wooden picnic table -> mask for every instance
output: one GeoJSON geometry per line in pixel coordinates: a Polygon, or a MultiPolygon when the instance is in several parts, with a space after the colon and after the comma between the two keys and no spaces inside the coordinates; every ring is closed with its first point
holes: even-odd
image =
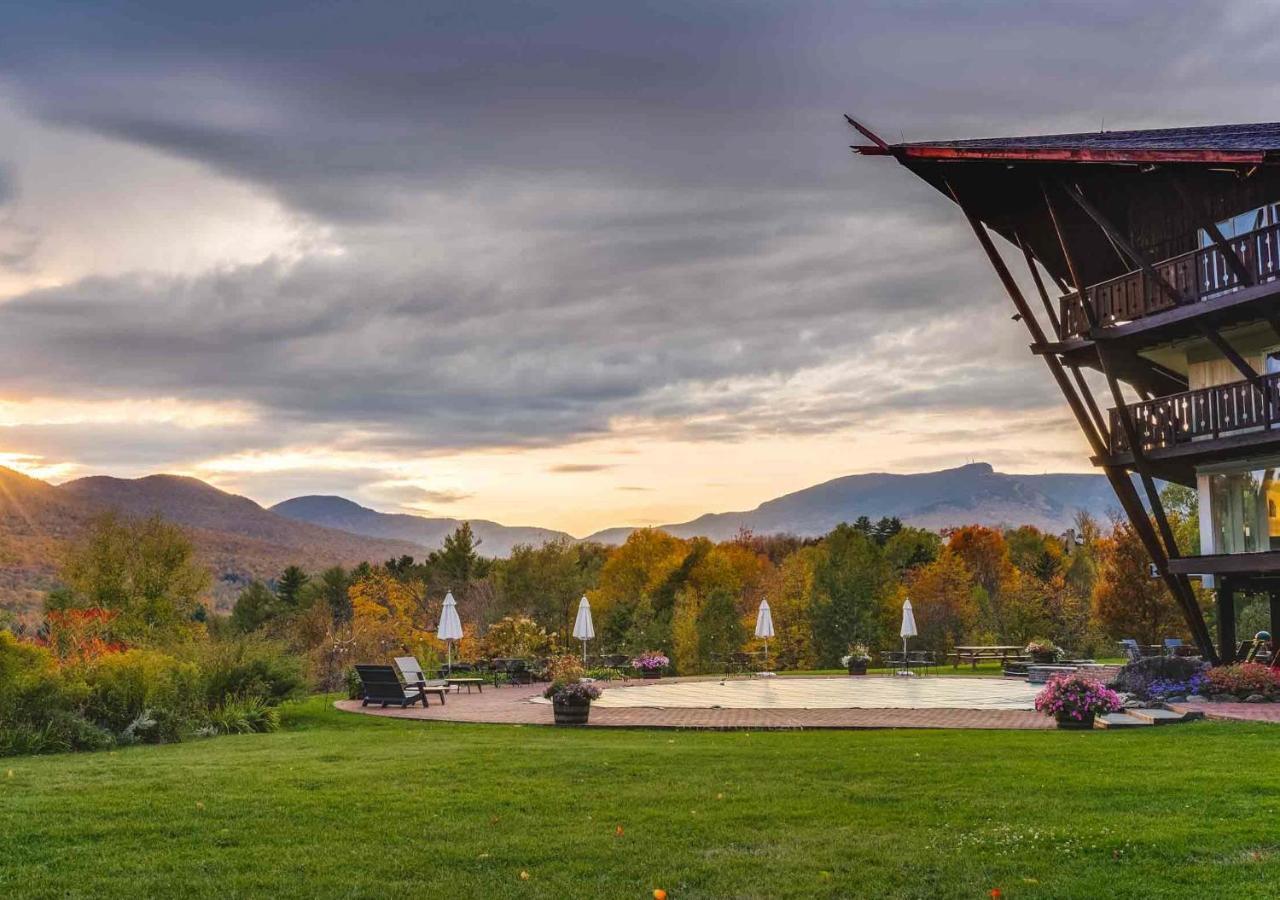
{"type": "Polygon", "coordinates": [[[970,662],[975,670],[978,661],[999,661],[1003,664],[1012,659],[1016,659],[1024,656],[1024,647],[1017,645],[957,645],[950,654],[953,659],[953,668],[957,668],[961,662],[970,662]]]}

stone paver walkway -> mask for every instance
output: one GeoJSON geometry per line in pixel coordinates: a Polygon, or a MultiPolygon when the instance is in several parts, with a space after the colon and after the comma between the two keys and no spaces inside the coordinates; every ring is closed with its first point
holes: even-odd
{"type": "MultiPolygon", "coordinates": [[[[915,693],[917,705],[896,707],[846,707],[802,708],[785,706],[722,708],[684,706],[680,708],[636,705],[636,698],[645,698],[640,692],[663,688],[662,695],[670,695],[669,688],[700,686],[705,697],[708,688],[719,688],[718,680],[687,680],[677,679],[609,686],[591,710],[590,727],[629,727],[727,730],[756,729],[961,728],[996,729],[1053,729],[1053,721],[1031,710],[1028,699],[1021,708],[1000,707],[999,703],[1018,704],[1017,695],[1008,693],[1010,687],[1026,688],[1025,684],[998,679],[926,678],[909,687],[890,678],[783,679],[727,681],[724,686],[745,696],[746,690],[736,685],[762,685],[777,695],[807,690],[829,697],[856,684],[864,697],[889,692],[915,693]],[[937,696],[969,694],[979,702],[985,698],[986,707],[944,707],[924,704],[935,691],[937,696]],[[968,687],[962,688],[955,682],[966,682],[968,687]]],[[[408,719],[529,725],[553,724],[551,704],[541,701],[542,685],[493,688],[481,694],[450,694],[446,704],[400,709],[361,708],[359,701],[338,701],[338,708],[354,712],[408,719]]]]}
{"type": "Polygon", "coordinates": [[[1280,703],[1204,702],[1196,703],[1169,704],[1170,708],[1180,712],[1193,711],[1202,712],[1207,718],[1216,719],[1280,723],[1280,703]]]}

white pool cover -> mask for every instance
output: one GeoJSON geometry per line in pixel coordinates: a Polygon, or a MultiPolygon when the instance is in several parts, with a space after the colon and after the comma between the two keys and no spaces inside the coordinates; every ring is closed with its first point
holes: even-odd
{"type": "Polygon", "coordinates": [[[832,709],[848,708],[871,709],[907,708],[916,709],[946,708],[963,709],[1032,709],[1034,698],[1040,688],[1015,679],[951,677],[881,677],[803,678],[780,677],[717,681],[713,680],[645,685],[608,687],[594,705],[606,708],[635,708],[832,709]]]}

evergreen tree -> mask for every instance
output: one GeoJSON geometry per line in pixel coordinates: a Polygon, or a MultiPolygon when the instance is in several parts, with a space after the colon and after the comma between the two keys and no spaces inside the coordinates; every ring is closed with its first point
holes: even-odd
{"type": "Polygon", "coordinates": [[[303,589],[309,581],[309,577],[299,566],[291,565],[286,568],[277,581],[275,587],[275,593],[284,609],[293,610],[299,607],[303,589]]]}
{"type": "Polygon", "coordinates": [[[322,572],[316,586],[318,598],[326,604],[334,621],[339,623],[350,621],[352,612],[349,590],[352,580],[341,566],[334,566],[322,572]]]}
{"type": "Polygon", "coordinates": [[[254,580],[238,596],[231,615],[231,621],[234,628],[241,633],[247,633],[257,630],[273,619],[280,611],[280,603],[278,597],[262,582],[254,580]]]}
{"type": "Polygon", "coordinates": [[[450,586],[455,589],[462,589],[475,577],[480,575],[479,559],[476,549],[481,542],[475,538],[469,522],[463,522],[454,532],[445,538],[442,550],[433,556],[441,573],[450,582],[450,586]]]}

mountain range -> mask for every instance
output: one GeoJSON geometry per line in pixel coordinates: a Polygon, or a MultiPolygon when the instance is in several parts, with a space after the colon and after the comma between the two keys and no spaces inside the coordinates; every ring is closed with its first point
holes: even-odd
{"type": "MultiPolygon", "coordinates": [[[[95,475],[55,486],[0,466],[0,608],[33,609],[55,582],[56,569],[68,543],[86,531],[95,516],[112,509],[133,516],[156,514],[188,528],[201,558],[215,573],[214,601],[224,608],[250,579],[270,579],[291,563],[312,570],[408,555],[419,557],[438,546],[463,520],[378,512],[336,495],[292,498],[267,509],[248,498],[224,491],[194,478],[158,474],[133,480],[95,475]]],[[[745,528],[757,534],[784,533],[815,537],[859,516],[896,516],[911,525],[936,529],[961,524],[1032,525],[1057,533],[1069,527],[1080,510],[1104,519],[1117,504],[1103,476],[1070,474],[1014,475],[996,472],[989,464],[977,463],[941,471],[906,475],[879,473],[846,476],[778,497],[747,511],[710,513],[687,522],[659,526],[673,535],[727,540],[745,528]]],[[[471,519],[483,555],[505,557],[515,545],[578,540],[565,532],[471,519]]],[[[602,530],[582,540],[619,544],[635,529],[621,527],[602,530]]]]}

